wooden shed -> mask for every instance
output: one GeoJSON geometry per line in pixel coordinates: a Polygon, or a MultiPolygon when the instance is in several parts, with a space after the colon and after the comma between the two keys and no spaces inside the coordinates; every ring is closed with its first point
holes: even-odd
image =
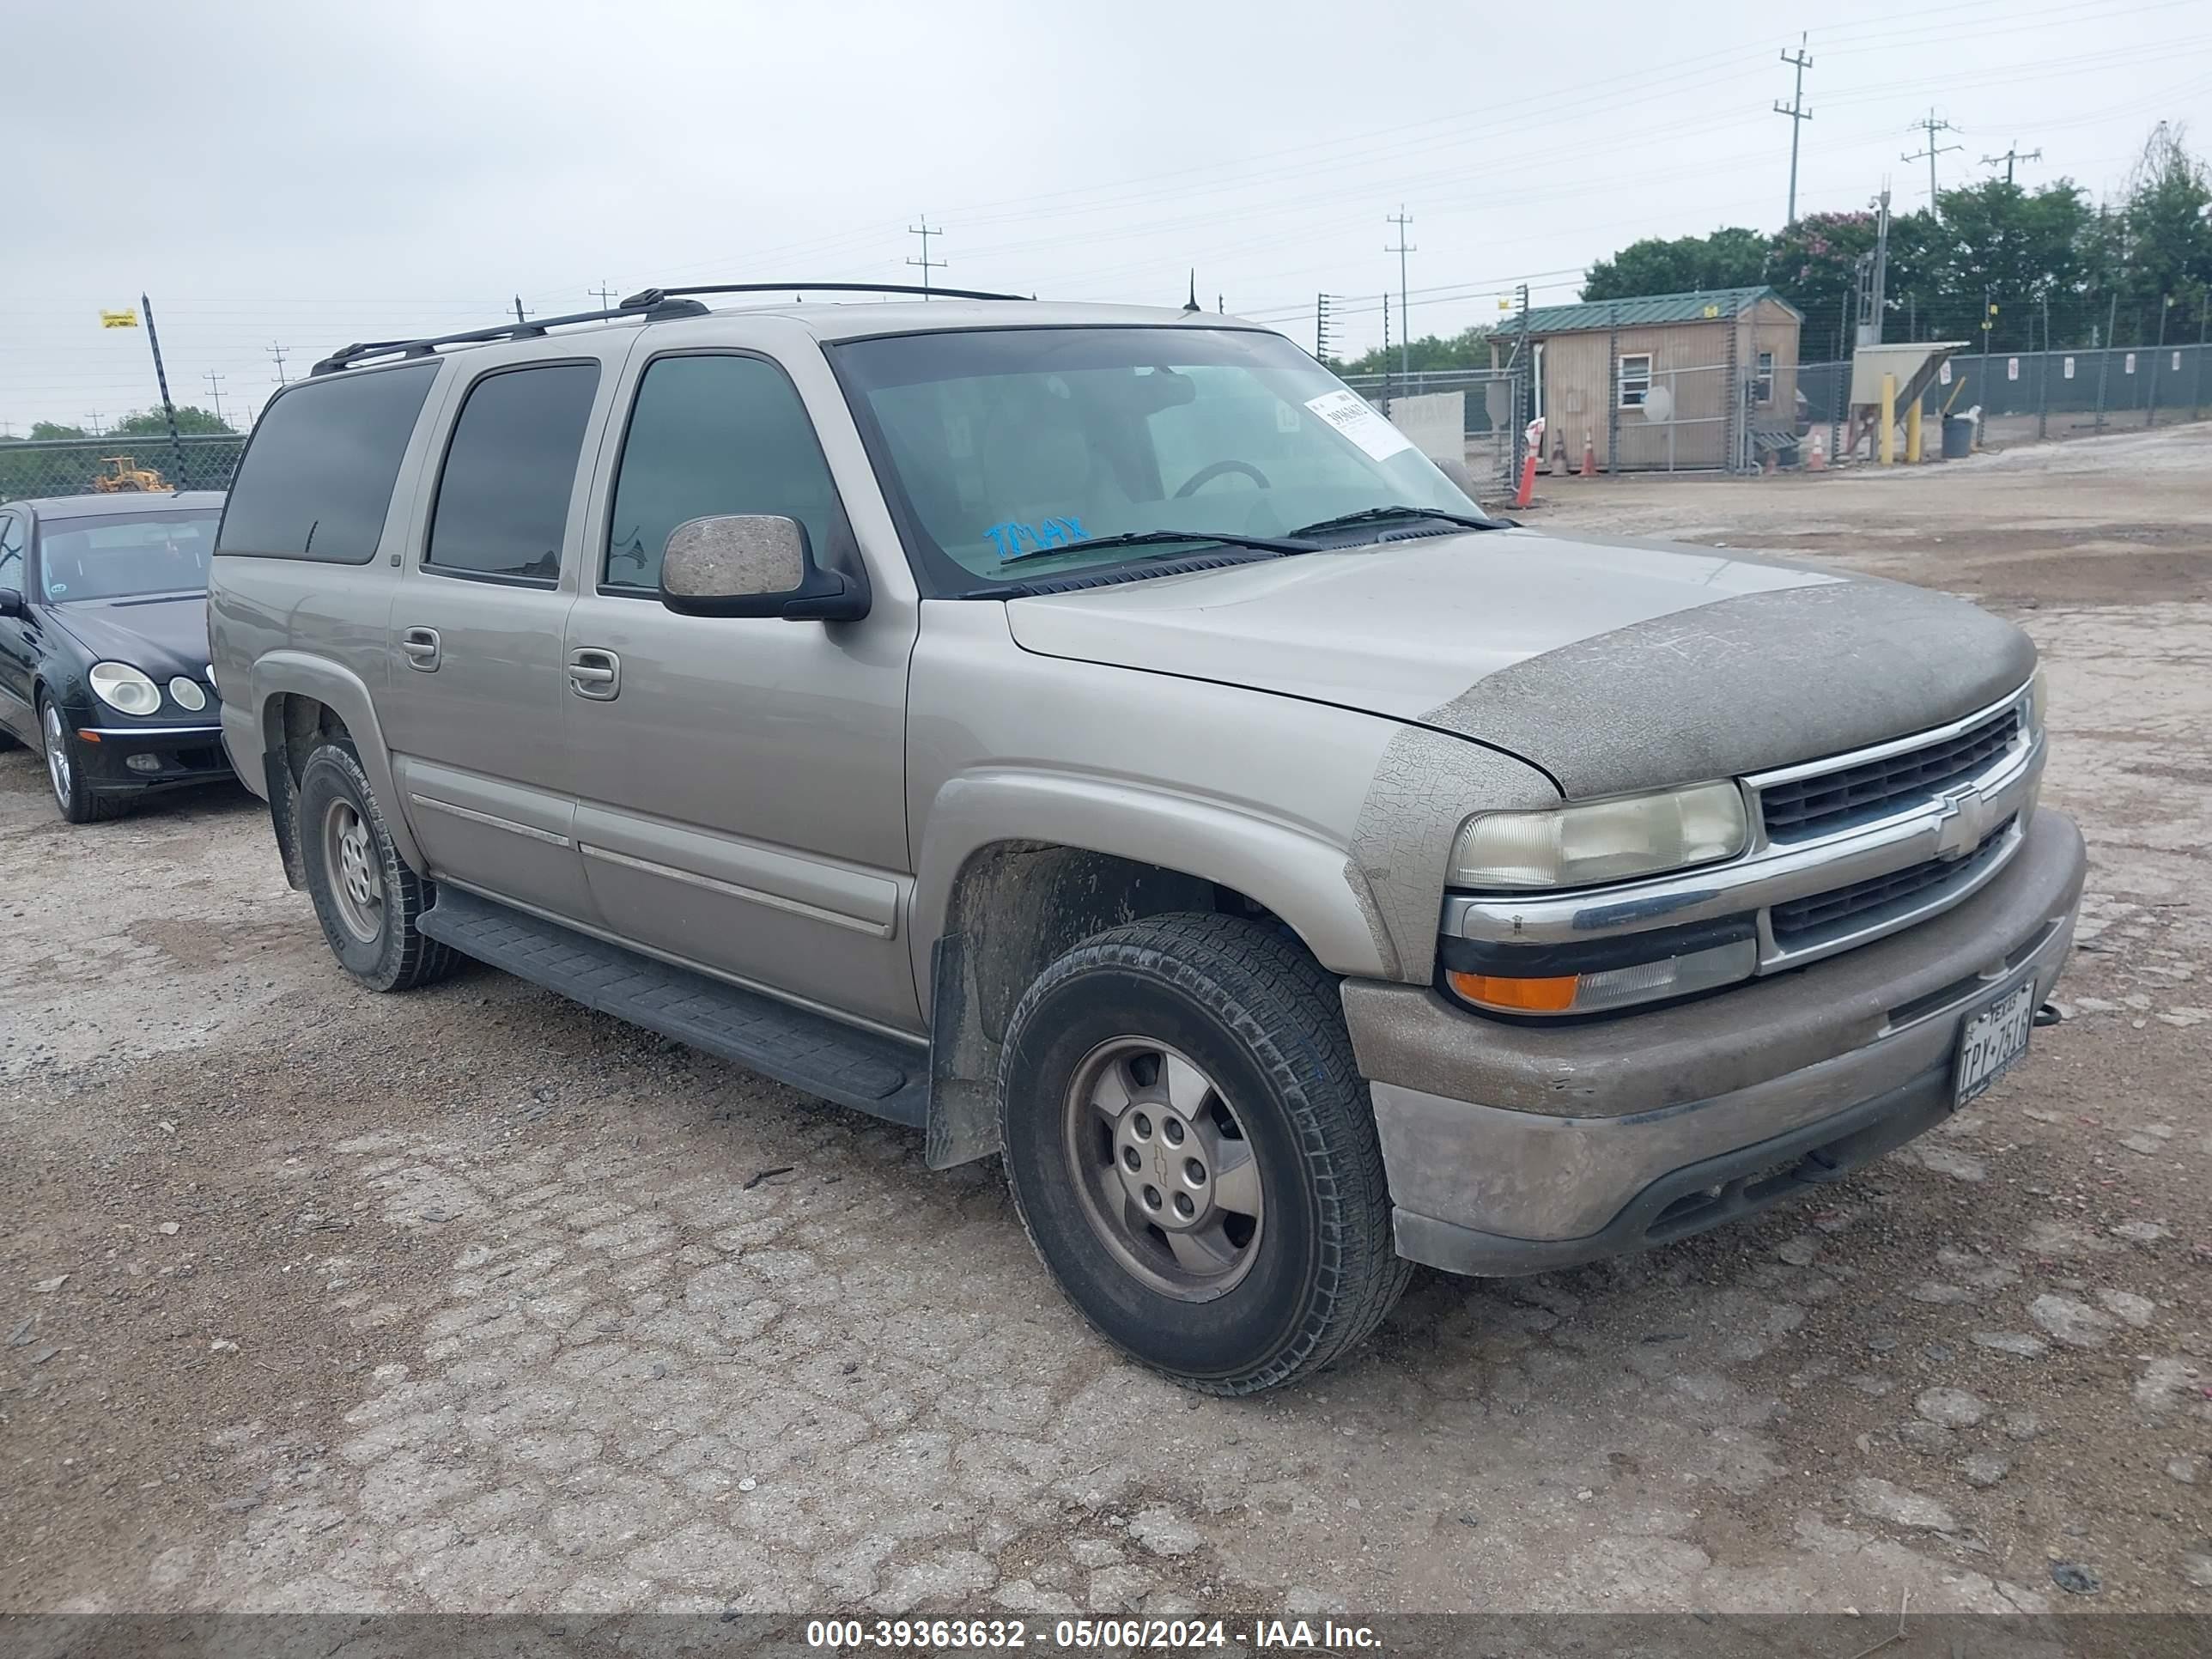
{"type": "Polygon", "coordinates": [[[1801,313],[1766,286],[1636,297],[1542,307],[1501,325],[1491,337],[1493,368],[1516,357],[1531,367],[1535,413],[1545,417],[1547,456],[1563,441],[1571,466],[1579,465],[1586,433],[1601,470],[1746,470],[1758,466],[1761,453],[1793,445],[1801,313]]]}

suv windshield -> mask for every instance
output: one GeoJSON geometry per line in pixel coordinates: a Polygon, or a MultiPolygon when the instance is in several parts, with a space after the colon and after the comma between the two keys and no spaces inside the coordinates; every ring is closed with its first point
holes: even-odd
{"type": "Polygon", "coordinates": [[[58,520],[42,530],[38,544],[43,596],[50,602],[107,599],[149,594],[204,591],[220,514],[212,511],[198,513],[131,514],[58,520]]]}
{"type": "Polygon", "coordinates": [[[1085,543],[1160,531],[1279,538],[1304,526],[1376,507],[1402,506],[1468,517],[1481,512],[1389,422],[1301,349],[1273,333],[1220,327],[1097,327],[945,331],[848,342],[830,349],[891,493],[927,592],[951,596],[1003,580],[1044,579],[1175,555],[1175,547],[1085,547],[1085,543]]]}

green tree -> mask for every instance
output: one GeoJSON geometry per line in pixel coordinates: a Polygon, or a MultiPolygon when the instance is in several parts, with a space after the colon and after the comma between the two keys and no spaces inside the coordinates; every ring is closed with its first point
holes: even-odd
{"type": "MultiPolygon", "coordinates": [[[[111,435],[120,437],[149,436],[167,437],[169,428],[167,416],[159,408],[137,411],[120,418],[110,429],[111,435]]],[[[175,410],[177,431],[182,435],[210,434],[235,434],[235,428],[213,414],[195,406],[178,406],[175,410]]]]}
{"type": "Polygon", "coordinates": [[[2186,150],[2185,128],[2161,122],[2154,131],[2130,179],[2126,198],[2117,216],[2107,221],[2105,252],[2111,288],[2120,301],[2115,337],[2121,343],[2143,343],[2159,337],[2160,312],[2168,298],[2185,313],[2195,312],[2212,289],[2212,222],[2205,214],[2212,201],[2212,171],[2186,150]]]}
{"type": "Polygon", "coordinates": [[[82,428],[46,421],[33,422],[29,431],[29,440],[33,441],[45,441],[82,438],[90,435],[82,428]]]}
{"type": "MultiPolygon", "coordinates": [[[[1805,317],[1803,355],[1808,361],[1829,356],[1836,348],[1840,324],[1842,345],[1848,351],[1856,319],[1851,307],[1860,261],[1875,249],[1879,234],[1877,214],[1867,210],[1809,214],[1771,239],[1765,267],[1765,280],[1805,317]]],[[[1894,216],[1891,221],[1885,311],[1885,338],[1905,338],[1908,331],[1920,334],[1911,298],[1918,283],[1933,224],[1925,213],[1894,216]]]]}
{"type": "MultiPolygon", "coordinates": [[[[1407,365],[1413,371],[1437,371],[1466,368],[1488,368],[1490,360],[1488,342],[1492,331],[1488,325],[1477,325],[1451,337],[1427,336],[1412,340],[1405,354],[1407,365]]],[[[1330,359],[1328,367],[1340,375],[1396,374],[1401,362],[1399,346],[1395,343],[1386,348],[1378,346],[1353,360],[1330,359]]]]}
{"type": "Polygon", "coordinates": [[[1918,282],[1905,287],[1923,321],[1916,331],[1923,337],[1963,339],[1979,348],[1986,304],[1996,305],[1988,343],[1992,349],[2022,349],[2039,342],[2040,310],[2048,301],[2059,323],[2078,322],[2094,270],[2097,221],[2082,191],[2066,179],[2030,192],[1998,178],[1975,185],[1942,192],[1941,225],[1930,226],[1925,260],[1918,282]]]}
{"type": "Polygon", "coordinates": [[[1761,283],[1771,240],[1762,232],[1729,226],[1705,235],[1638,240],[1588,267],[1580,297],[1586,301],[1754,285],[1761,283]]]}

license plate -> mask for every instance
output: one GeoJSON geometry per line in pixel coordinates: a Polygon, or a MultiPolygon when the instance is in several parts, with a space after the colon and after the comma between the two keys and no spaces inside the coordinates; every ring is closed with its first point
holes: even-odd
{"type": "Polygon", "coordinates": [[[2034,987],[2031,984],[2021,987],[1964,1022],[1955,1072],[1954,1107],[1965,1104],[1989,1088],[2026,1054],[2034,1012],[2034,987]]]}

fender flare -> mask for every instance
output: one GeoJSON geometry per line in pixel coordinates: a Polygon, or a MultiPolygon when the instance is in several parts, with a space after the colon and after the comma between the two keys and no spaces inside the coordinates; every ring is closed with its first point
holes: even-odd
{"type": "Polygon", "coordinates": [[[398,792],[369,687],[353,672],[327,659],[294,650],[277,650],[256,659],[250,674],[250,695],[264,756],[273,754],[282,726],[272,729],[270,705],[278,696],[296,695],[312,698],[333,709],[351,735],[359,761],[383,810],[386,826],[402,860],[418,874],[427,874],[427,863],[413,837],[402,794],[398,792]]]}
{"type": "Polygon", "coordinates": [[[1100,777],[1008,769],[963,773],[947,782],[920,817],[928,827],[918,861],[908,942],[924,1006],[931,1005],[935,942],[946,933],[955,890],[971,858],[988,846],[1009,842],[1043,842],[1135,860],[1232,888],[1266,907],[1292,929],[1325,969],[1340,975],[1389,979],[1395,971],[1397,957],[1364,878],[1346,848],[1304,826],[1243,812],[1200,797],[1100,777]]]}

